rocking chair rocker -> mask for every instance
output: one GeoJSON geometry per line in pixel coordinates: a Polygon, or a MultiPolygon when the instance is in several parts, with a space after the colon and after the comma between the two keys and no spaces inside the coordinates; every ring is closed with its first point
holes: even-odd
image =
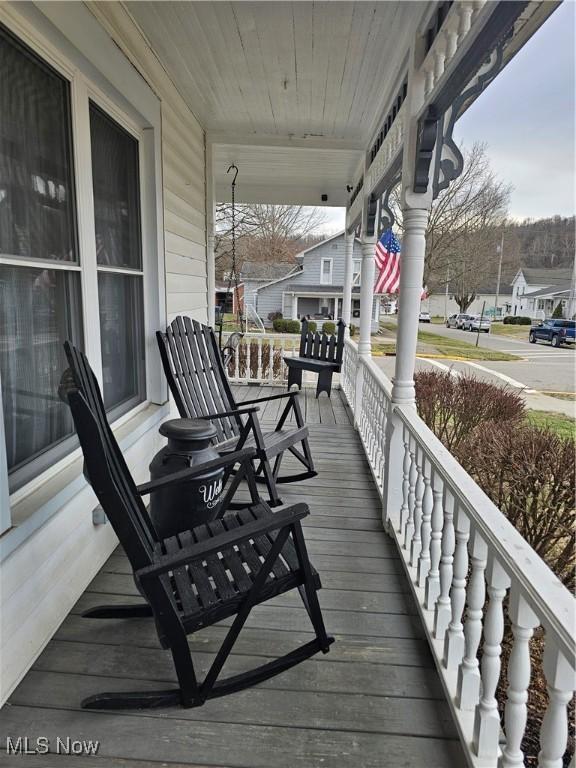
{"type": "Polygon", "coordinates": [[[245,449],[136,487],[107,420],[98,384],[85,356],[66,341],[65,348],[70,367],[63,376],[59,394],[69,403],[85,459],[85,472],[130,561],[136,585],[145,601],[136,605],[99,607],[83,614],[91,618],[154,617],[161,646],[171,650],[179,687],[156,691],[99,694],[83,700],[82,707],[92,709],[141,709],[179,704],[185,707],[201,706],[206,700],[247,688],[292,667],[320,651],[327,653],[333,640],[326,633],[317,597],[320,581],[308,558],[300,521],[309,513],[306,505],[300,503],[275,513],[257,496],[252,465],[255,449],[245,449]],[[297,587],[316,633],[313,640],[287,654],[247,672],[219,680],[219,675],[253,606],[297,587]],[[156,534],[141,497],[157,489],[184,482],[220,466],[228,469],[239,463],[219,511],[219,519],[162,541],[156,534]],[[233,622],[203,682],[198,681],[187,639],[188,634],[234,615],[233,622]],[[226,507],[242,478],[247,480],[253,503],[245,509],[226,514],[226,507]]]}
{"type": "Polygon", "coordinates": [[[181,417],[210,419],[218,430],[218,450],[239,450],[245,447],[255,447],[257,460],[256,481],[266,483],[270,507],[282,504],[275,484],[295,482],[316,476],[308,439],[308,429],[304,423],[298,400],[298,392],[290,392],[244,401],[238,406],[235,402],[212,329],[188,317],[178,316],[164,333],[157,331],[157,339],[167,380],[181,417]],[[287,403],[273,431],[263,431],[256,415],[259,404],[279,399],[288,399],[287,403]],[[286,450],[293,454],[305,468],[303,473],[281,476],[279,472],[283,455],[286,450]],[[285,424],[292,411],[295,419],[295,427],[287,428],[285,424]],[[301,452],[296,446],[301,443],[301,452]],[[269,464],[273,458],[273,469],[269,464]]]}

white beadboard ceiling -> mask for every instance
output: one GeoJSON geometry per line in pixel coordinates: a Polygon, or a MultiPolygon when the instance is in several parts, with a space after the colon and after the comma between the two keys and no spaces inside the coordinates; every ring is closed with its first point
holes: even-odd
{"type": "Polygon", "coordinates": [[[346,200],[345,183],[352,183],[355,168],[399,82],[405,62],[409,38],[427,8],[427,2],[286,2],[282,0],[262,2],[128,2],[126,8],[140,27],[185,100],[216,145],[217,194],[226,180],[221,168],[232,159],[240,168],[238,195],[257,197],[273,185],[279,197],[283,187],[286,199],[306,187],[308,198],[328,194],[329,204],[342,205],[346,200]],[[342,191],[337,200],[335,182],[342,191]]]}

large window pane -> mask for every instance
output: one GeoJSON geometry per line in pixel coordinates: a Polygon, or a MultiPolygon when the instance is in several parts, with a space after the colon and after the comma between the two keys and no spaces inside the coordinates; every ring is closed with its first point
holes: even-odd
{"type": "Polygon", "coordinates": [[[91,102],[90,109],[91,143],[97,258],[99,265],[141,269],[140,217],[139,210],[139,175],[138,142],[91,102]]]}
{"type": "Polygon", "coordinates": [[[2,382],[2,397],[9,471],[14,473],[31,460],[63,440],[74,431],[68,407],[58,399],[57,391],[60,378],[67,365],[62,344],[67,338],[80,345],[82,337],[80,305],[80,276],[77,272],[0,265],[0,369],[2,382]]]}
{"type": "Polygon", "coordinates": [[[145,398],[145,389],[144,318],[141,277],[109,272],[100,272],[98,278],[103,375],[103,393],[106,410],[118,409],[124,411],[145,398]]]}
{"type": "Polygon", "coordinates": [[[77,260],[77,251],[74,214],[75,210],[71,143],[69,84],[0,26],[0,254],[11,256],[71,261],[77,260]]]}

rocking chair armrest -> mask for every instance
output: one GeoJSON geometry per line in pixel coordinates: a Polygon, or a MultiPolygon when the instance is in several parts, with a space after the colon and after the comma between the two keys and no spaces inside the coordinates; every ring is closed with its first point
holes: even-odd
{"type": "Polygon", "coordinates": [[[257,403],[267,402],[273,400],[286,398],[291,397],[297,397],[301,394],[299,390],[291,390],[293,391],[285,392],[269,396],[255,399],[255,400],[242,401],[244,405],[249,405],[257,403]]]}
{"type": "Polygon", "coordinates": [[[216,459],[193,466],[159,479],[137,486],[137,492],[141,495],[146,495],[157,490],[180,483],[187,482],[196,477],[215,470],[232,466],[237,463],[241,463],[250,462],[256,455],[256,451],[252,448],[247,448],[233,452],[229,452],[216,459]]]}
{"type": "Polygon", "coordinates": [[[216,413],[200,416],[194,417],[203,420],[219,419],[236,416],[247,415],[254,413],[260,410],[258,407],[254,407],[250,408],[239,408],[228,411],[216,413]]]}
{"type": "Polygon", "coordinates": [[[272,513],[264,519],[255,520],[239,528],[235,528],[219,535],[193,545],[180,553],[158,557],[153,564],[136,571],[135,576],[141,580],[154,578],[180,567],[199,561],[205,560],[209,556],[242,543],[251,538],[261,536],[297,523],[309,514],[309,509],[306,504],[300,503],[277,512],[272,513]]]}

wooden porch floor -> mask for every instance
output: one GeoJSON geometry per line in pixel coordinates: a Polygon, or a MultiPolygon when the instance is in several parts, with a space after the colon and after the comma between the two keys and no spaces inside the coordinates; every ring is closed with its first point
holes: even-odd
{"type": "MultiPolygon", "coordinates": [[[[79,612],[98,603],[128,602],[136,592],[125,556],[119,550],[110,557],[1,713],[0,764],[9,766],[74,767],[151,768],[160,764],[183,768],[382,768],[404,766],[420,768],[462,768],[466,763],[392,542],[381,530],[379,501],[364,455],[340,391],[316,401],[313,390],[305,390],[302,397],[319,475],[316,479],[280,488],[285,502],[306,501],[313,511],[304,528],[311,558],[322,576],[320,598],[328,631],[337,638],[328,655],[313,659],[251,690],[208,702],[203,708],[109,713],[81,711],[81,698],[102,691],[166,687],[175,680],[168,652],[160,650],[151,620],[82,620],[79,612]],[[2,754],[6,736],[49,737],[54,748],[57,736],[100,741],[97,757],[73,758],[55,754],[24,757],[2,754]]],[[[233,672],[273,657],[311,639],[308,620],[297,596],[290,593],[254,610],[226,667],[233,672]]],[[[204,629],[190,638],[198,663],[205,669],[223,637],[225,626],[204,629]]],[[[238,387],[239,400],[259,396],[254,387],[238,387]]],[[[274,420],[279,406],[275,404],[262,412],[263,421],[274,420]]]]}

